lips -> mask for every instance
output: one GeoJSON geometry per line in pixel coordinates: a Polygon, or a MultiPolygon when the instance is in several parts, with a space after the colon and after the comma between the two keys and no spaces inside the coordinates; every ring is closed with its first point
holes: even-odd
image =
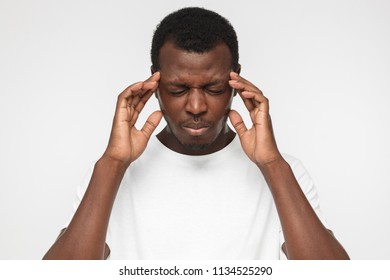
{"type": "Polygon", "coordinates": [[[183,125],[183,127],[188,128],[194,129],[195,130],[209,127],[209,125],[204,123],[187,123],[183,125]]]}
{"type": "Polygon", "coordinates": [[[211,126],[207,123],[201,122],[188,122],[184,124],[182,126],[186,132],[192,136],[200,136],[207,133],[207,132],[210,127],[211,126]]]}

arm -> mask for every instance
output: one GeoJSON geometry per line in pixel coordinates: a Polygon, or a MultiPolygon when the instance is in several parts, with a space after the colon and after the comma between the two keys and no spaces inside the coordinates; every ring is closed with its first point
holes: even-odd
{"type": "Polygon", "coordinates": [[[285,241],[283,245],[283,249],[289,259],[349,259],[348,255],[340,244],[335,238],[332,233],[325,228],[315,213],[300,187],[288,163],[284,160],[277,147],[273,133],[272,124],[269,114],[269,107],[268,100],[256,86],[235,73],[231,73],[230,85],[237,90],[250,114],[253,124],[252,128],[247,129],[241,117],[236,111],[232,110],[229,115],[231,122],[239,135],[242,147],[250,159],[256,164],[266,180],[274,199],[281,223],[285,241]]]}
{"type": "Polygon", "coordinates": [[[129,165],[140,156],[146,147],[148,140],[162,118],[162,113],[158,111],[153,113],[148,119],[141,130],[137,130],[134,125],[145,104],[158,86],[159,74],[158,72],[145,81],[137,83],[130,86],[119,95],[111,133],[109,142],[105,152],[95,165],[90,182],[82,200],[75,214],[68,227],[63,231],[44,257],[44,259],[102,259],[108,257],[109,249],[105,242],[108,225],[113,204],[119,187],[125,172],[129,165]]]}
{"type": "Polygon", "coordinates": [[[285,237],[284,252],[289,259],[348,259],[348,255],[330,231],[325,228],[315,213],[301,189],[290,167],[286,161],[282,159],[278,159],[260,168],[271,190],[280,219],[282,225],[283,233],[285,237]]]}

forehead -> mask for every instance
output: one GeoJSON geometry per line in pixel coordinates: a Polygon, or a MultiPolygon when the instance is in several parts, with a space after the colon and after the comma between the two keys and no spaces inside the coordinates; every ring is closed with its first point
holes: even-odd
{"type": "Polygon", "coordinates": [[[185,50],[177,48],[173,43],[168,41],[163,46],[160,50],[160,57],[159,59],[161,78],[160,82],[186,82],[190,81],[195,83],[198,82],[210,82],[216,80],[225,80],[229,78],[229,74],[231,70],[231,64],[232,60],[229,48],[223,43],[219,44],[209,51],[202,53],[189,52],[185,50]]]}

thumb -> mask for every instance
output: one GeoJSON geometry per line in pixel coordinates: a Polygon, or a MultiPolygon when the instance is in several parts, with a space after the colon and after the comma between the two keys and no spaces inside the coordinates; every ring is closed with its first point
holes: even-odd
{"type": "Polygon", "coordinates": [[[231,122],[239,137],[241,138],[244,133],[248,130],[241,116],[237,111],[233,110],[231,110],[229,114],[229,116],[230,122],[231,122]]]}
{"type": "Polygon", "coordinates": [[[161,111],[155,111],[149,116],[141,130],[145,136],[149,139],[153,132],[157,127],[161,120],[163,115],[161,111]]]}

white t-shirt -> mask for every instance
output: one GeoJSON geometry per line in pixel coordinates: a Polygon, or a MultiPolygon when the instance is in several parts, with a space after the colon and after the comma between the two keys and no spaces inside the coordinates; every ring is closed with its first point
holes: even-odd
{"type": "MultiPolygon", "coordinates": [[[[190,156],[177,153],[167,148],[155,136],[150,140],[147,148],[140,158],[130,165],[124,176],[112,210],[106,241],[111,250],[110,259],[284,259],[285,257],[280,248],[284,241],[279,219],[271,193],[258,167],[250,161],[243,151],[237,136],[226,148],[212,154],[200,156],[190,156]]],[[[290,165],[301,187],[320,219],[324,222],[320,211],[318,197],[310,176],[298,160],[288,155],[283,155],[290,165]]],[[[79,204],[90,179],[90,174],[79,192],[75,205],[79,204]]]]}

